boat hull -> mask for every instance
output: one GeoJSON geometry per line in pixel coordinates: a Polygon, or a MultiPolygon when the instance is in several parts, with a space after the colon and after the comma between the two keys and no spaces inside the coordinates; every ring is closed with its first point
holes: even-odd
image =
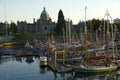
{"type": "Polygon", "coordinates": [[[40,62],[40,67],[42,67],[43,68],[48,66],[47,62],[40,62]]]}
{"type": "Polygon", "coordinates": [[[47,57],[42,56],[41,58],[40,56],[40,67],[46,67],[48,65],[47,62],[47,57]]]}
{"type": "Polygon", "coordinates": [[[90,73],[94,73],[107,72],[116,71],[117,70],[117,66],[109,67],[99,68],[95,67],[97,68],[92,68],[80,67],[74,66],[73,69],[75,72],[90,73]]]}

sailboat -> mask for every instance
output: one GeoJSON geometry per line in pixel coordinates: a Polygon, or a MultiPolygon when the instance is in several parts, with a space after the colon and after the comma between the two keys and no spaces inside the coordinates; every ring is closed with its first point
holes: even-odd
{"type": "MultiPolygon", "coordinates": [[[[69,66],[73,68],[73,71],[77,72],[86,73],[96,73],[107,72],[116,71],[117,69],[117,65],[116,65],[110,60],[108,56],[109,56],[108,53],[108,46],[107,47],[106,54],[102,55],[96,55],[96,52],[91,55],[87,55],[89,54],[86,49],[84,52],[84,54],[83,59],[81,63],[81,64],[75,65],[71,65],[69,66]]],[[[86,22],[85,23],[85,37],[84,46],[88,47],[87,46],[86,44],[87,34],[86,36],[87,31],[86,22]]],[[[108,38],[106,36],[106,45],[108,45],[108,38]]],[[[86,12],[85,14],[85,21],[86,19],[86,12]]],[[[86,11],[87,7],[86,9],[85,7],[85,13],[86,11]]],[[[107,33],[106,35],[108,35],[107,33]]]]}
{"type": "Polygon", "coordinates": [[[105,56],[94,56],[94,57],[89,57],[87,58],[87,61],[89,60],[89,61],[94,61],[92,62],[93,63],[92,65],[83,65],[82,63],[81,65],[78,66],[72,66],[73,67],[73,69],[75,72],[82,72],[82,73],[98,73],[98,72],[111,72],[111,71],[116,71],[117,70],[117,66],[115,66],[114,64],[109,64],[109,63],[106,63],[107,65],[104,65],[104,61],[106,59],[105,56]],[[103,60],[103,63],[102,63],[102,60],[103,60]],[[93,62],[95,62],[94,64],[93,62]],[[96,60],[96,62],[95,61],[96,60]]]}

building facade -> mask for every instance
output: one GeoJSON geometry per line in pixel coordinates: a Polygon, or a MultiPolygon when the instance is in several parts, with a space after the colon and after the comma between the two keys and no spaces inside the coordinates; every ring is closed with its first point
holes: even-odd
{"type": "Polygon", "coordinates": [[[6,22],[2,23],[1,21],[0,26],[0,33],[6,33],[7,28],[11,27],[9,26],[11,25],[6,22]]]}
{"type": "Polygon", "coordinates": [[[120,19],[119,18],[115,18],[117,19],[114,19],[114,23],[120,23],[120,19]]]}
{"type": "Polygon", "coordinates": [[[19,22],[18,20],[17,24],[18,28],[18,32],[22,32],[33,33],[39,33],[46,34],[50,34],[52,30],[53,30],[56,25],[56,24],[54,21],[53,23],[48,13],[45,8],[44,6],[43,10],[40,15],[40,18],[36,20],[34,19],[33,18],[33,23],[28,23],[25,21],[23,21],[19,22]]]}
{"type": "Polygon", "coordinates": [[[5,32],[6,28],[6,24],[4,23],[0,23],[0,32],[5,32]]]}

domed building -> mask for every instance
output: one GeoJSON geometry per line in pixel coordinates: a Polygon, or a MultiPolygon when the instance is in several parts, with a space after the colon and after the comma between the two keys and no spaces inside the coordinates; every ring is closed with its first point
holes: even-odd
{"type": "Polygon", "coordinates": [[[17,22],[19,30],[19,32],[23,32],[24,31],[28,33],[39,33],[46,34],[50,34],[53,29],[55,26],[56,25],[54,21],[53,23],[48,13],[45,8],[44,6],[42,13],[41,11],[40,17],[39,20],[38,18],[36,22],[34,18],[33,21],[33,23],[28,23],[25,21],[17,22]]]}
{"type": "Polygon", "coordinates": [[[52,20],[51,19],[48,13],[45,9],[45,7],[44,7],[42,12],[41,13],[40,19],[44,21],[48,20],[52,20]]]}
{"type": "Polygon", "coordinates": [[[36,23],[38,27],[37,28],[38,32],[43,32],[41,33],[49,34],[54,27],[55,27],[55,23],[53,22],[52,21],[48,13],[45,9],[45,7],[44,7],[42,12],[41,13],[40,17],[37,21],[37,23],[36,23]]]}

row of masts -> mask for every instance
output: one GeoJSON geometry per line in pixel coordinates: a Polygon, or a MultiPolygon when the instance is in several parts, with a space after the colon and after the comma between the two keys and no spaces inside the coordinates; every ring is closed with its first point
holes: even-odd
{"type": "MultiPolygon", "coordinates": [[[[112,51],[113,49],[112,54],[115,59],[115,53],[116,55],[115,51],[115,47],[114,38],[115,40],[113,25],[112,21],[112,17],[109,15],[108,11],[107,11],[104,17],[107,17],[107,29],[105,34],[105,21],[104,23],[104,27],[103,25],[104,29],[103,27],[104,31],[102,37],[103,35],[103,45],[106,45],[107,47],[107,49],[105,49],[106,54],[106,58],[108,58],[109,53],[108,48],[109,50],[108,46],[110,41],[110,37],[109,24],[109,20],[108,20],[110,17],[111,21],[111,33],[112,31],[111,35],[112,34],[111,38],[112,44],[112,51]]],[[[66,21],[66,32],[64,28],[63,29],[63,37],[64,43],[66,39],[67,39],[69,44],[73,43],[72,42],[71,30],[70,21],[69,18],[67,23],[66,21]]],[[[87,38],[88,40],[87,36],[88,38],[87,34],[87,30],[86,17],[87,7],[85,7],[85,20],[84,35],[84,43],[83,41],[84,45],[83,44],[84,48],[84,57],[83,55],[84,60],[87,59],[88,55],[87,50],[87,38]]],[[[65,58],[64,54],[67,50],[65,44],[64,44],[64,48],[65,50],[63,52],[63,65],[64,63],[64,58],[65,58]]],[[[55,58],[55,64],[56,62],[57,56],[57,52],[59,51],[55,51],[55,56],[54,54],[55,58]]],[[[96,30],[97,40],[96,42],[98,43],[98,34],[96,30]]],[[[96,46],[95,48],[97,48],[96,46]]],[[[84,62],[83,64],[85,64],[84,62]]],[[[98,47],[98,44],[97,45],[98,47]]]]}
{"type": "MultiPolygon", "coordinates": [[[[114,62],[116,60],[116,56],[114,55],[117,55],[117,48],[114,41],[115,41],[115,34],[114,36],[115,30],[114,31],[115,27],[113,30],[113,25],[112,18],[109,13],[108,10],[107,11],[104,17],[107,17],[107,29],[105,34],[105,20],[104,23],[104,27],[103,25],[104,29],[103,34],[103,38],[102,42],[103,40],[103,45],[106,45],[105,54],[106,52],[106,60],[110,59],[109,58],[109,44],[111,41],[111,45],[113,58],[114,62]],[[111,24],[109,27],[109,17],[111,20],[111,24]],[[111,40],[110,37],[110,30],[109,32],[110,27],[111,25],[111,40]],[[115,51],[116,49],[116,53],[115,51]]],[[[86,44],[87,38],[87,32],[86,19],[86,11],[87,13],[86,9],[87,11],[87,7],[85,7],[85,22],[84,35],[84,47],[86,48],[87,46],[87,42],[86,44]]],[[[84,54],[84,65],[86,65],[86,60],[85,60],[88,56],[87,49],[86,50],[85,48],[84,54]]],[[[96,42],[96,47],[94,48],[98,48],[98,43],[97,45],[98,41],[98,33],[96,30],[96,39],[97,37],[96,42]]],[[[96,57],[96,53],[95,51],[95,55],[96,57]]]]}

